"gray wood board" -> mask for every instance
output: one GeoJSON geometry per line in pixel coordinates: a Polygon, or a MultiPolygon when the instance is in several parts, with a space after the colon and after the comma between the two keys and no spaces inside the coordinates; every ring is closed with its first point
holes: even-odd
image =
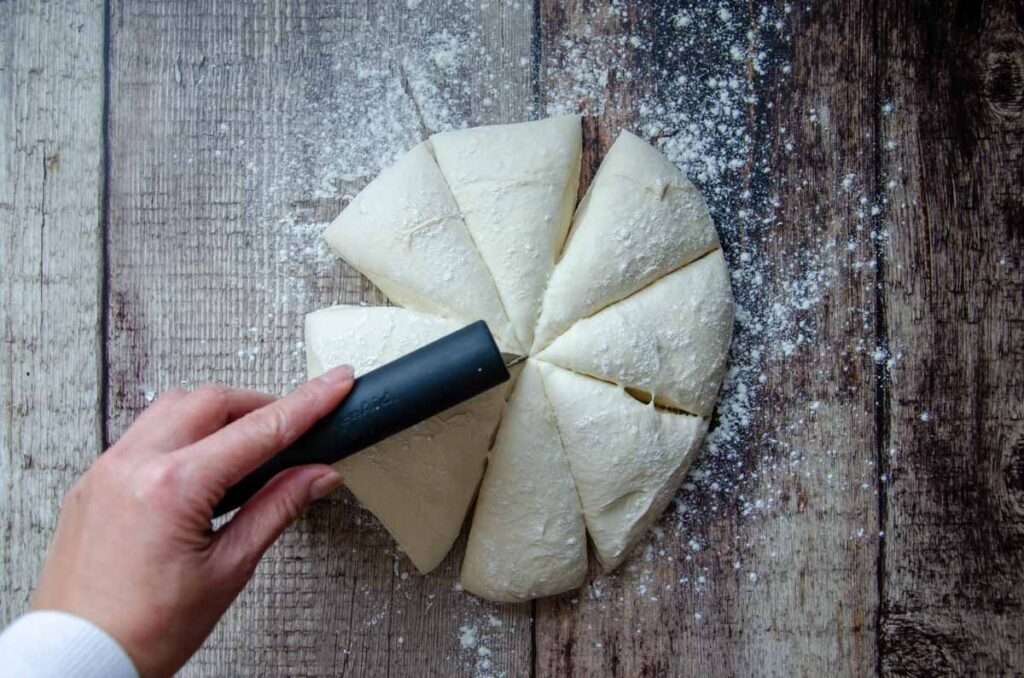
{"type": "Polygon", "coordinates": [[[44,4],[26,1],[0,3],[0,335],[4,339],[0,362],[0,516],[3,528],[0,544],[0,624],[24,611],[56,522],[63,494],[101,451],[101,328],[102,242],[100,225],[102,192],[103,30],[102,1],[62,0],[44,4]]]}
{"type": "MultiPolygon", "coordinates": [[[[319,243],[319,231],[340,209],[344,195],[356,192],[399,152],[412,145],[446,114],[498,120],[520,119],[528,115],[529,77],[517,64],[529,56],[531,15],[529,6],[408,10],[405,1],[331,3],[113,2],[111,18],[110,205],[110,425],[115,438],[139,412],[154,391],[212,381],[282,393],[303,378],[302,314],[337,302],[382,304],[380,293],[319,243]],[[448,49],[476,49],[473,68],[444,76],[462,79],[467,96],[444,95],[443,107],[427,99],[432,55],[448,49]],[[475,94],[488,90],[490,103],[475,94]]],[[[317,506],[271,550],[248,588],[185,672],[193,675],[468,675],[485,659],[515,675],[525,673],[530,660],[529,607],[488,606],[455,590],[462,542],[436,572],[422,578],[396,553],[384,529],[344,491],[317,506]],[[459,641],[461,626],[474,627],[492,655],[482,659],[459,641]]]]}
{"type": "MultiPolygon", "coordinates": [[[[732,264],[743,251],[763,257],[765,297],[807,270],[795,253],[840,243],[815,263],[835,275],[823,299],[800,319],[815,331],[815,347],[765,365],[763,401],[731,456],[703,458],[696,472],[742,479],[742,491],[723,502],[699,483],[678,496],[687,518],[658,535],[614,578],[593,571],[583,591],[530,606],[491,606],[455,590],[462,541],[438,571],[421,579],[395,551],[388,536],[345,492],[315,507],[273,550],[242,598],[184,673],[191,675],[558,675],[1018,672],[1024,670],[1021,571],[1022,478],[1021,239],[1023,18],[1016,4],[842,3],[767,4],[791,25],[790,38],[772,48],[792,72],[768,71],[747,114],[755,152],[721,188],[705,185],[732,264]],[[762,215],[774,198],[779,229],[765,230],[727,217],[741,209],[762,215]],[[770,509],[749,514],[744,497],[771,497],[770,509]],[[883,209],[865,217],[850,190],[883,209]],[[461,627],[477,634],[478,647],[460,644],[461,627]]],[[[283,392],[302,379],[301,316],[331,302],[386,303],[380,292],[317,243],[320,229],[394,154],[452,120],[505,122],[545,114],[551,91],[573,87],[573,58],[597,59],[618,36],[608,81],[585,124],[588,149],[583,187],[619,129],[636,125],[652,92],[670,93],[674,76],[699,77],[713,41],[681,50],[685,31],[671,17],[700,3],[477,3],[111,2],[109,54],[104,55],[104,7],[97,2],[0,2],[0,174],[1,410],[2,550],[0,620],[24,610],[66,488],[161,389],[213,381],[283,392]],[[104,57],[109,60],[108,213],[104,216],[104,57]]],[[[759,8],[729,1],[736,30],[761,31],[759,8]]],[[[758,337],[741,328],[736,350],[757,346],[758,337]]]]}

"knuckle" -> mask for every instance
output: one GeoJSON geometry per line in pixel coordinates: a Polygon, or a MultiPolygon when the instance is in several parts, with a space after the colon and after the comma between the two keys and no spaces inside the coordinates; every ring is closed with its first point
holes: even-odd
{"type": "Polygon", "coordinates": [[[318,412],[321,404],[328,395],[328,387],[318,382],[312,382],[304,385],[292,393],[292,402],[296,408],[304,412],[318,412]]]}
{"type": "Polygon", "coordinates": [[[253,432],[261,441],[270,441],[277,445],[283,446],[290,442],[289,433],[289,423],[286,411],[277,404],[260,410],[253,414],[253,432]]]}
{"type": "Polygon", "coordinates": [[[202,386],[194,392],[194,397],[204,404],[205,407],[221,410],[226,409],[228,402],[228,389],[224,386],[213,384],[207,384],[202,386]]]}
{"type": "Polygon", "coordinates": [[[91,479],[88,472],[76,480],[66,494],[61,505],[61,515],[74,511],[80,505],[86,502],[90,493],[91,479]]]}
{"type": "Polygon", "coordinates": [[[131,470],[132,465],[124,456],[113,454],[109,451],[100,456],[87,471],[78,480],[72,488],[81,493],[88,492],[92,487],[97,485],[101,487],[116,486],[122,483],[131,470]]]}
{"type": "Polygon", "coordinates": [[[108,451],[98,456],[89,469],[81,477],[78,482],[82,482],[98,476],[106,476],[115,473],[120,465],[119,461],[114,455],[110,455],[108,451]]]}
{"type": "Polygon", "coordinates": [[[148,502],[163,502],[177,495],[181,481],[182,471],[181,467],[173,461],[162,459],[146,465],[140,469],[135,484],[135,492],[136,498],[148,502]]]}
{"type": "Polygon", "coordinates": [[[297,519],[302,513],[304,508],[304,504],[295,493],[285,493],[276,503],[276,508],[281,525],[285,525],[290,523],[297,519]]]}

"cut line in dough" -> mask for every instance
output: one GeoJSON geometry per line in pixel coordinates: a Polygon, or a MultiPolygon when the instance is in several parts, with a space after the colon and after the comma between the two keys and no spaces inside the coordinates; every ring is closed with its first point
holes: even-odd
{"type": "Polygon", "coordinates": [[[657,403],[683,411],[710,417],[725,369],[733,322],[733,305],[728,270],[721,250],[715,250],[596,314],[578,321],[536,357],[541,360],[604,380],[654,394],[657,403]]]}
{"type": "Polygon", "coordinates": [[[719,246],[709,210],[696,188],[658,151],[627,131],[622,131],[602,162],[590,187],[578,206],[564,250],[546,288],[532,352],[537,354],[577,320],[590,316],[719,246]]]}
{"type": "Polygon", "coordinates": [[[330,246],[381,289],[392,301],[406,308],[455,319],[465,324],[483,318],[503,347],[513,352],[524,351],[507,316],[490,272],[482,260],[438,166],[425,143],[421,143],[401,157],[360,192],[323,233],[330,246]],[[464,294],[467,285],[474,289],[473,294],[464,294]]]}
{"type": "Polygon", "coordinates": [[[543,293],[569,229],[579,181],[582,136],[580,116],[571,115],[524,123],[478,127],[435,134],[430,140],[434,155],[482,258],[490,272],[519,342],[526,350],[531,346],[543,293]]]}

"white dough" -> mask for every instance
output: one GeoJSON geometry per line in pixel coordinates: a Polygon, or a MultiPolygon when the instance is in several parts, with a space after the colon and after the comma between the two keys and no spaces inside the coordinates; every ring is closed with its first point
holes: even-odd
{"type": "Polygon", "coordinates": [[[636,400],[619,387],[549,365],[541,369],[547,395],[556,415],[560,433],[583,509],[587,529],[594,544],[597,557],[605,571],[611,571],[622,562],[650,524],[658,517],[675,494],[700,446],[708,424],[699,417],[664,411],[636,400]]]}
{"type": "Polygon", "coordinates": [[[710,416],[724,374],[733,323],[733,304],[728,271],[721,250],[716,251],[662,278],[648,287],[590,317],[579,321],[537,356],[541,360],[653,394],[659,403],[704,416],[710,416]]]}
{"type": "Polygon", "coordinates": [[[362,190],[325,231],[324,238],[338,253],[372,281],[394,302],[410,309],[457,319],[464,325],[480,319],[484,319],[505,349],[518,353],[522,350],[502,305],[490,273],[478,253],[446,183],[427,145],[423,143],[413,148],[362,190]]]}
{"type": "Polygon", "coordinates": [[[568,242],[548,285],[533,346],[535,354],[577,320],[586,317],[642,288],[662,276],[716,248],[719,243],[708,209],[697,189],[658,151],[631,133],[623,131],[608,152],[576,213],[568,242]]]}
{"type": "MultiPolygon", "coordinates": [[[[420,572],[429,572],[441,562],[457,538],[484,469],[486,454],[504,403],[504,389],[495,388],[335,464],[349,488],[362,504],[380,520],[420,572]]],[[[338,364],[351,364],[360,375],[460,328],[462,323],[397,308],[334,306],[307,315],[305,339],[309,374],[311,378],[338,364]]]]}
{"type": "Polygon", "coordinates": [[[579,116],[574,115],[516,124],[480,127],[437,134],[430,138],[434,154],[483,259],[492,274],[500,296],[521,345],[530,348],[545,287],[568,231],[578,187],[581,152],[581,128],[579,116]]]}
{"type": "Polygon", "coordinates": [[[386,527],[419,570],[427,573],[444,560],[479,489],[460,577],[466,591],[493,601],[522,601],[579,588],[587,574],[587,533],[606,572],[618,566],[676,493],[703,440],[726,367],[734,313],[729,274],[708,209],[694,186],[656,149],[625,131],[611,147],[573,218],[582,151],[580,116],[566,116],[539,121],[442,132],[409,151],[363,190],[325,232],[326,241],[405,309],[336,306],[306,316],[306,349],[310,377],[345,362],[362,374],[478,319],[486,320],[503,351],[530,357],[513,369],[511,381],[336,464],[352,492],[386,527]]]}
{"type": "Polygon", "coordinates": [[[520,601],[560,593],[581,586],[587,570],[586,535],[580,504],[536,363],[531,360],[525,364],[503,418],[481,487],[461,573],[461,583],[467,591],[493,601],[520,601]]]}

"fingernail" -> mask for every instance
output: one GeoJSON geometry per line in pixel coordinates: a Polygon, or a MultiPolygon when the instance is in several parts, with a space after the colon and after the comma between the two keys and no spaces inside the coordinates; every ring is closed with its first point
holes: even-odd
{"type": "Polygon", "coordinates": [[[329,370],[319,377],[319,379],[329,384],[338,384],[350,380],[354,377],[354,369],[349,365],[341,365],[329,370]]]}
{"type": "Polygon", "coordinates": [[[310,485],[310,496],[313,501],[321,499],[340,487],[343,482],[342,476],[335,470],[331,469],[320,476],[310,485]]]}

